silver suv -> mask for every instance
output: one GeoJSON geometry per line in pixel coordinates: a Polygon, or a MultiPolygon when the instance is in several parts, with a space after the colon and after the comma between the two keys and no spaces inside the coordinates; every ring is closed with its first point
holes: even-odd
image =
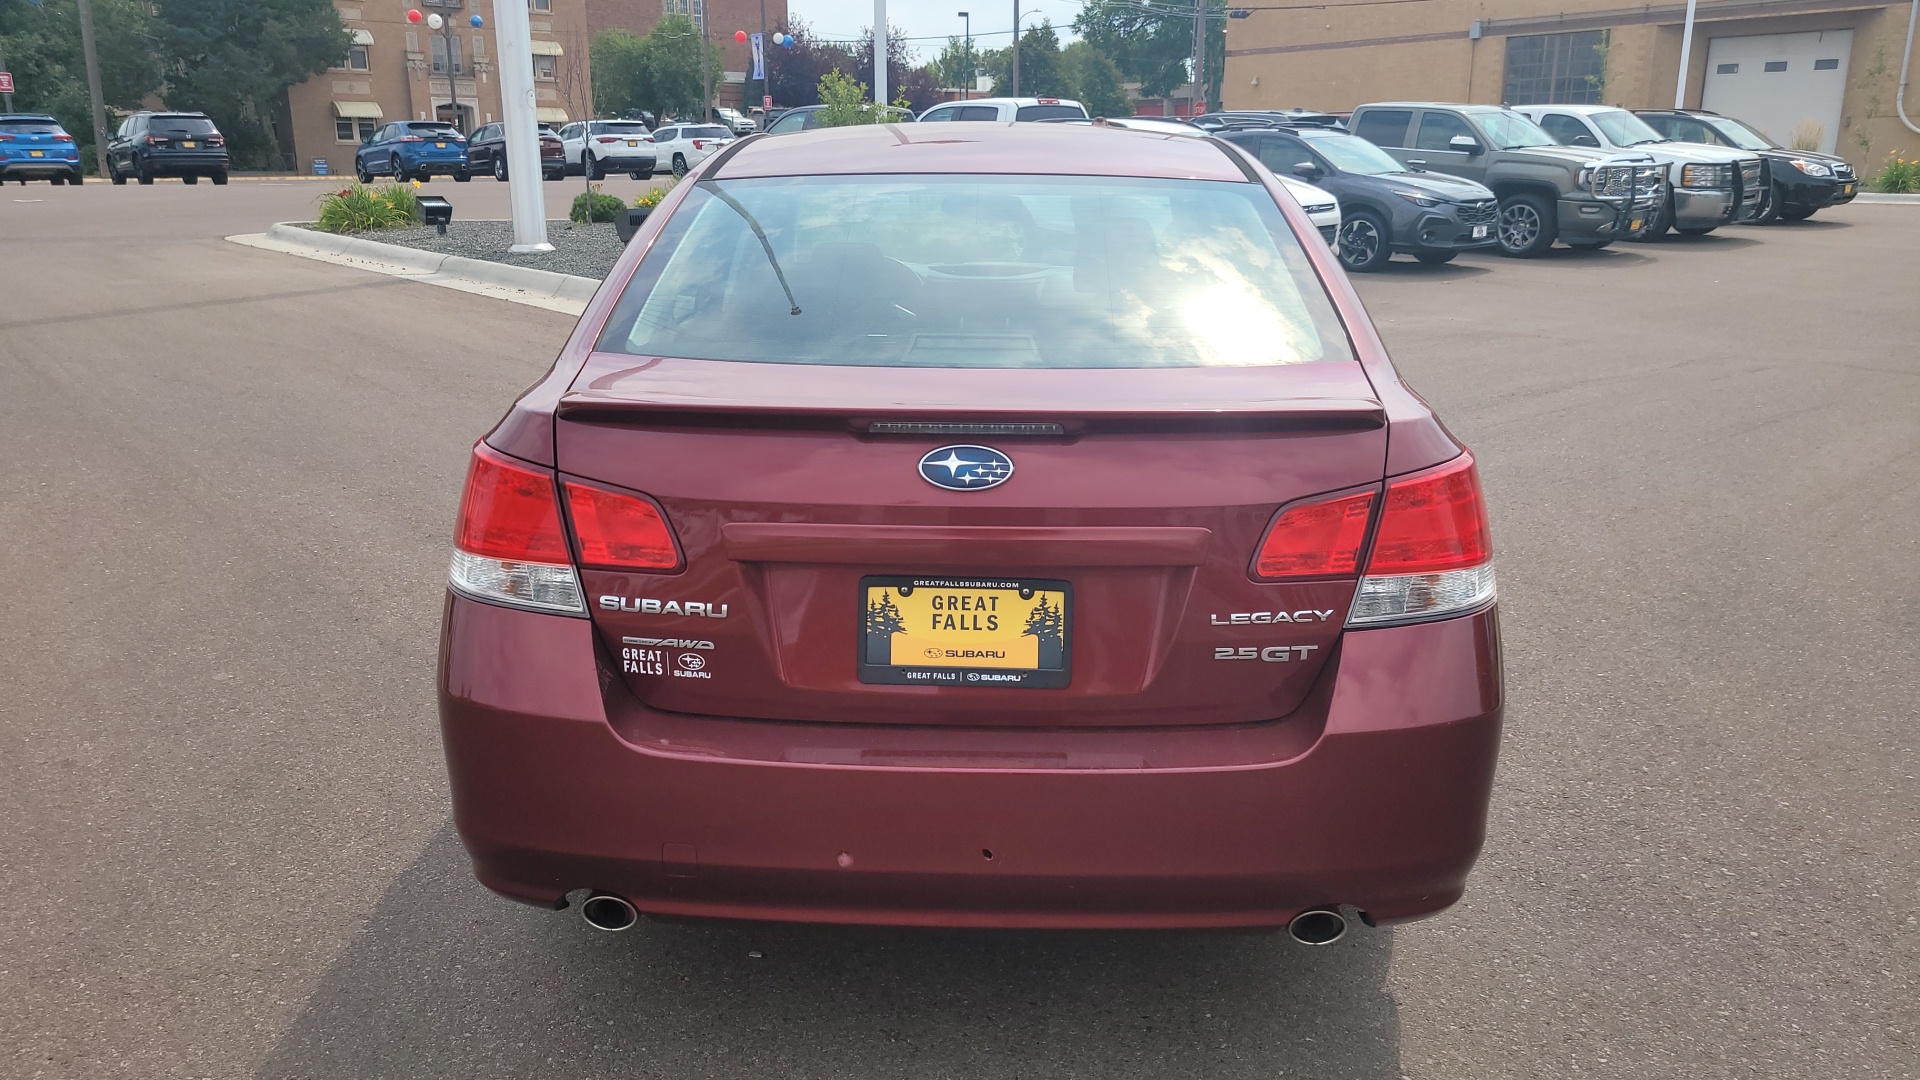
{"type": "Polygon", "coordinates": [[[1734,149],[1682,143],[1667,138],[1632,113],[1617,107],[1593,105],[1514,106],[1513,110],[1527,116],[1562,144],[1614,152],[1645,152],[1666,167],[1667,208],[1632,239],[1655,239],[1673,228],[1686,235],[1703,235],[1724,224],[1751,220],[1760,212],[1766,192],[1764,165],[1758,155],[1734,149]]]}
{"type": "Polygon", "coordinates": [[[1081,102],[1070,99],[1038,97],[987,98],[950,102],[932,107],[919,116],[919,122],[983,121],[988,122],[1030,121],[1090,118],[1081,102]]]}

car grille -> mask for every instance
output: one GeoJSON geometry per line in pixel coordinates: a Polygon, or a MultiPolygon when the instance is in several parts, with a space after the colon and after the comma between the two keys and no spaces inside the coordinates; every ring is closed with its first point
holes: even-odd
{"type": "Polygon", "coordinates": [[[1460,203],[1459,218],[1464,225],[1490,225],[1495,223],[1498,213],[1498,201],[1490,199],[1471,202],[1460,203]]]}
{"type": "Polygon", "coordinates": [[[1336,241],[1336,229],[1332,226],[1321,226],[1317,229],[1326,242],[1331,245],[1336,241]]]}
{"type": "Polygon", "coordinates": [[[1849,164],[1842,162],[1835,162],[1832,166],[1835,177],[1842,182],[1851,182],[1856,178],[1854,170],[1849,164]]]}
{"type": "Polygon", "coordinates": [[[1595,170],[1592,182],[1593,194],[1600,198],[1624,199],[1630,196],[1633,190],[1633,171],[1627,168],[1609,167],[1595,170]]]}

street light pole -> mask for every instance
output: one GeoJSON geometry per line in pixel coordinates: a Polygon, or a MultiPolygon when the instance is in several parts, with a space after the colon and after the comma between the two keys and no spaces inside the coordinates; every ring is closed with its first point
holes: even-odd
{"type": "Polygon", "coordinates": [[[514,242],[509,250],[517,253],[552,251],[546,232],[543,181],[532,63],[529,5],[523,0],[494,0],[495,36],[501,92],[514,242]]]}
{"type": "Polygon", "coordinates": [[[888,91],[887,20],[886,0],[874,0],[874,18],[873,41],[875,57],[874,104],[877,109],[883,109],[889,102],[888,91]]]}
{"type": "Polygon", "coordinates": [[[1689,76],[1691,44],[1695,25],[1696,0],[1688,0],[1686,9],[1674,108],[1685,109],[1685,93],[1689,76]]]}
{"type": "Polygon", "coordinates": [[[1013,27],[1011,96],[1019,97],[1020,71],[1020,0],[1013,0],[1013,12],[1014,18],[1013,27]]]}
{"type": "MultiPolygon", "coordinates": [[[[970,68],[973,68],[973,78],[977,84],[977,66],[973,62],[973,48],[970,27],[970,13],[966,11],[961,11],[957,13],[964,20],[966,52],[966,57],[970,68]]],[[[969,100],[971,86],[962,85],[962,100],[969,100]]]]}

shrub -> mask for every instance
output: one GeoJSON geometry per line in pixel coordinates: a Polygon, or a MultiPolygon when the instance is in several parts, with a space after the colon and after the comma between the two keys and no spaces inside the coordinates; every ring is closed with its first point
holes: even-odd
{"type": "Polygon", "coordinates": [[[1905,159],[1896,151],[1889,155],[1889,162],[1867,182],[1872,190],[1885,193],[1904,194],[1920,193],[1920,158],[1905,159]]]}
{"type": "Polygon", "coordinates": [[[1815,120],[1802,120],[1794,127],[1790,141],[1792,149],[1807,152],[1817,152],[1824,139],[1824,125],[1815,120]]]}
{"type": "Polygon", "coordinates": [[[592,185],[589,192],[576,196],[572,204],[569,216],[570,221],[577,224],[592,222],[612,222],[624,208],[624,203],[616,196],[604,194],[600,185],[592,185]]]}
{"type": "Polygon", "coordinates": [[[411,186],[390,184],[378,190],[356,183],[339,191],[323,194],[316,224],[321,231],[345,234],[408,225],[416,219],[417,200],[411,186]]]}
{"type": "Polygon", "coordinates": [[[655,187],[635,197],[633,206],[637,208],[656,208],[677,183],[677,178],[670,178],[665,185],[655,187]]]}

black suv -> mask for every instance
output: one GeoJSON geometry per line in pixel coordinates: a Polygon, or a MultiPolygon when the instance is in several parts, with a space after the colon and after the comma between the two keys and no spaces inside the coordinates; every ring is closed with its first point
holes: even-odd
{"type": "Polygon", "coordinates": [[[1497,245],[1498,202],[1492,190],[1476,182],[1440,173],[1411,171],[1371,142],[1329,127],[1304,126],[1291,128],[1224,130],[1219,137],[1244,147],[1276,174],[1301,179],[1333,194],[1340,204],[1341,222],[1336,251],[1348,270],[1366,272],[1383,268],[1394,253],[1410,254],[1425,264],[1447,263],[1460,251],[1497,245]]]}
{"type": "Polygon", "coordinates": [[[1853,167],[1844,159],[1834,155],[1783,148],[1745,122],[1704,110],[1648,110],[1635,113],[1665,137],[1684,143],[1701,143],[1753,152],[1764,160],[1770,177],[1769,193],[1751,223],[1806,219],[1820,209],[1852,202],[1858,191],[1858,179],[1853,167]]]}
{"type": "Polygon", "coordinates": [[[157,176],[175,176],[192,185],[202,176],[209,177],[218,186],[229,182],[229,158],[224,138],[207,114],[184,112],[140,112],[125,119],[108,142],[107,153],[109,177],[114,184],[124,184],[130,176],[143,185],[152,183],[157,176]]]}

